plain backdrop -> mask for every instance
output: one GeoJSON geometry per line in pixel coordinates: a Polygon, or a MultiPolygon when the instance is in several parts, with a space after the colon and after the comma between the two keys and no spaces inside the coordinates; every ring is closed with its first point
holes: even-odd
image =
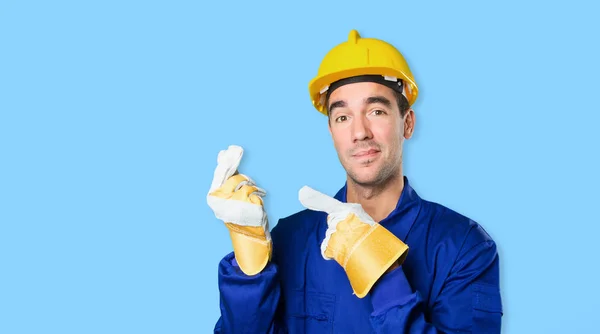
{"type": "Polygon", "coordinates": [[[421,92],[415,107],[417,122],[415,136],[405,144],[404,169],[413,187],[422,198],[441,203],[479,222],[499,245],[504,333],[579,333],[596,331],[600,296],[598,267],[599,107],[598,5],[591,1],[401,1],[325,2],[77,1],[5,1],[0,2],[0,333],[210,333],[219,316],[218,263],[232,248],[227,231],[205,202],[219,151],[234,143],[246,149],[240,169],[267,190],[266,204],[272,228],[279,219],[302,209],[297,192],[305,184],[333,196],[346,180],[327,130],[326,118],[312,108],[307,87],[326,51],[346,40],[350,29],[357,29],[363,37],[381,38],[395,45],[406,56],[421,92]]]}

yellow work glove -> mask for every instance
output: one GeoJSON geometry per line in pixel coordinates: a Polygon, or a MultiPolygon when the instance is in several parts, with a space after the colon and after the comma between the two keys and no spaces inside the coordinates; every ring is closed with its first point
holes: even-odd
{"type": "Polygon", "coordinates": [[[262,271],[267,264],[271,257],[272,249],[271,237],[269,231],[267,215],[264,209],[262,197],[267,194],[264,190],[256,186],[253,180],[245,175],[236,173],[243,154],[243,148],[231,144],[228,149],[220,152],[217,159],[217,166],[215,170],[212,184],[207,197],[208,206],[213,210],[216,217],[224,222],[230,233],[235,257],[240,268],[246,275],[254,275],[262,271]]]}
{"type": "Polygon", "coordinates": [[[311,210],[322,211],[328,213],[327,222],[328,226],[325,238],[321,244],[321,254],[327,260],[333,259],[342,266],[346,273],[355,295],[362,299],[370,291],[373,286],[392,264],[397,261],[402,265],[408,250],[408,246],[385,228],[373,220],[364,210],[360,204],[352,203],[344,203],[317,191],[305,185],[299,192],[299,199],[303,206],[311,210]]]}

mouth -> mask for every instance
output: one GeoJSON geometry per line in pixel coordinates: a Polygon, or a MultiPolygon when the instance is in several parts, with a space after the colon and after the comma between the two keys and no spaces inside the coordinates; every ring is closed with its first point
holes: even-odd
{"type": "Polygon", "coordinates": [[[357,159],[367,158],[371,158],[375,156],[380,153],[380,151],[375,149],[370,149],[368,150],[360,151],[352,155],[353,158],[359,158],[357,159]]]}

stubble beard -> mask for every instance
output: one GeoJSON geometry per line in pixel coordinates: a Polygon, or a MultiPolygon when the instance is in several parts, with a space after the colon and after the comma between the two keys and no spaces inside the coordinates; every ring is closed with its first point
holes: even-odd
{"type": "MultiPolygon", "coordinates": [[[[382,188],[399,174],[402,161],[402,156],[400,156],[399,159],[394,159],[394,161],[385,161],[379,169],[374,177],[369,180],[361,180],[357,174],[350,168],[346,168],[347,174],[351,181],[357,185],[366,188],[382,188]]],[[[362,164],[363,166],[371,164],[373,160],[369,159],[362,164]]]]}

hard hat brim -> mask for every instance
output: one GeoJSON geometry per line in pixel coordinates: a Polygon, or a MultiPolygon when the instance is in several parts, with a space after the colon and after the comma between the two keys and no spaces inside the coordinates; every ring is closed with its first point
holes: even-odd
{"type": "Polygon", "coordinates": [[[313,106],[322,114],[327,115],[326,106],[321,104],[321,90],[330,85],[330,84],[339,80],[355,76],[366,75],[372,75],[393,76],[403,80],[408,85],[410,85],[410,95],[408,98],[409,105],[412,105],[416,100],[418,93],[418,88],[416,84],[409,75],[399,70],[387,67],[358,67],[327,74],[322,76],[318,76],[309,82],[309,91],[313,106]]]}

